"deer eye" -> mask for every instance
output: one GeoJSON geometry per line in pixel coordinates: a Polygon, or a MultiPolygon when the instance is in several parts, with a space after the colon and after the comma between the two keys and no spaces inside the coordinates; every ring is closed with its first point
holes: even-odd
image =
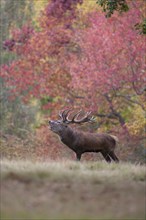
{"type": "Polygon", "coordinates": [[[56,124],[60,124],[60,122],[58,121],[56,121],[56,124]]]}

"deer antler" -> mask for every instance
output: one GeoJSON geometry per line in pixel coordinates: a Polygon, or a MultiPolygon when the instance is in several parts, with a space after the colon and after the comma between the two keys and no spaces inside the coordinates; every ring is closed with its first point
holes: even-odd
{"type": "Polygon", "coordinates": [[[67,109],[65,110],[61,111],[63,112],[59,112],[59,117],[60,117],[62,122],[66,122],[66,118],[69,112],[73,110],[71,109],[67,109]]]}
{"type": "Polygon", "coordinates": [[[74,123],[77,123],[81,124],[79,123],[89,122],[93,122],[93,116],[91,116],[91,111],[86,113],[87,114],[83,115],[85,116],[80,119],[78,119],[80,114],[82,113],[82,110],[81,110],[76,114],[74,115],[73,120],[74,123]]]}
{"type": "Polygon", "coordinates": [[[72,111],[72,109],[66,109],[68,110],[64,110],[64,111],[59,113],[59,115],[61,119],[62,122],[69,124],[69,123],[73,123],[80,124],[86,122],[94,122],[94,118],[95,117],[91,116],[91,111],[86,113],[81,119],[78,119],[80,114],[84,111],[81,110],[74,114],[75,115],[71,118],[73,119],[69,119],[71,114],[68,113],[72,111]]]}

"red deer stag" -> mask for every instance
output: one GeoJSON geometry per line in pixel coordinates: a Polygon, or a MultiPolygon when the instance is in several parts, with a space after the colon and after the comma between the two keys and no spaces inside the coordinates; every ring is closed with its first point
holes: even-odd
{"type": "Polygon", "coordinates": [[[71,110],[63,110],[65,111],[59,113],[60,119],[61,120],[50,120],[49,122],[49,126],[52,131],[60,136],[62,142],[75,152],[77,160],[81,160],[81,155],[86,152],[94,152],[98,153],[99,152],[103,155],[104,159],[108,162],[112,162],[111,161],[112,158],[115,162],[119,162],[119,160],[115,154],[114,151],[116,146],[117,138],[114,136],[104,133],[95,133],[83,132],[69,126],[67,125],[69,124],[76,123],[74,124],[79,124],[87,122],[93,122],[93,117],[91,117],[91,112],[87,112],[81,119],[80,116],[82,111],[77,112],[73,117],[72,115],[72,119],[70,119],[70,115],[69,113],[73,111],[71,110]]]}

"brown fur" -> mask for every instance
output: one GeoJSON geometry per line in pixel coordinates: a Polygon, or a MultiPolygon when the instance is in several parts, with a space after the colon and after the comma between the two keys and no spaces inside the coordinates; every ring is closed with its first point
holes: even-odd
{"type": "Polygon", "coordinates": [[[98,153],[99,152],[103,155],[104,159],[108,162],[111,162],[111,159],[115,161],[115,162],[119,162],[119,160],[115,154],[114,152],[116,145],[117,139],[115,136],[109,135],[105,133],[95,133],[83,132],[64,124],[64,123],[56,121],[49,121],[49,123],[51,130],[59,135],[62,142],[76,153],[76,157],[78,161],[79,160],[81,159],[81,155],[86,152],[94,152],[98,153]]]}

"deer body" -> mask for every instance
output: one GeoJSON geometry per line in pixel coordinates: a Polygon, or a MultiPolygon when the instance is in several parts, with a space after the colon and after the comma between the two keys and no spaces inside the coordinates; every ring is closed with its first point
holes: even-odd
{"type": "Polygon", "coordinates": [[[78,161],[79,160],[81,159],[81,155],[86,152],[96,152],[96,153],[100,152],[103,156],[107,162],[111,162],[111,158],[116,162],[118,162],[119,161],[117,157],[114,152],[116,145],[116,141],[114,137],[115,136],[111,136],[105,133],[99,133],[101,134],[95,133],[83,132],[69,126],[63,122],[57,121],[49,121],[49,123],[51,130],[55,133],[59,135],[62,142],[76,153],[76,157],[78,161]]]}

